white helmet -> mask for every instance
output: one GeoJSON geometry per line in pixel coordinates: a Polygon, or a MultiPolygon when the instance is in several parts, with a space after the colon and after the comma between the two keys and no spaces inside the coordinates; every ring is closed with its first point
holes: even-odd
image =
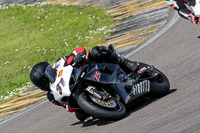
{"type": "Polygon", "coordinates": [[[198,17],[200,17],[200,0],[196,0],[196,4],[193,8],[194,15],[198,17]]]}

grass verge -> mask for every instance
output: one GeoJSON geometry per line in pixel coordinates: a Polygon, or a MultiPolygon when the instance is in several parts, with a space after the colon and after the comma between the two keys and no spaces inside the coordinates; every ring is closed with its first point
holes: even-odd
{"type": "Polygon", "coordinates": [[[68,6],[54,5],[49,4],[45,5],[30,5],[32,6],[19,5],[9,6],[9,7],[0,9],[0,59],[1,57],[0,64],[0,104],[5,102],[14,96],[18,95],[21,92],[33,87],[30,81],[29,76],[30,71],[33,65],[41,61],[47,61],[51,63],[55,62],[59,57],[70,54],[76,47],[84,46],[88,50],[92,47],[98,44],[105,39],[105,35],[109,34],[109,25],[113,23],[113,16],[108,15],[105,10],[84,6],[68,6]]]}

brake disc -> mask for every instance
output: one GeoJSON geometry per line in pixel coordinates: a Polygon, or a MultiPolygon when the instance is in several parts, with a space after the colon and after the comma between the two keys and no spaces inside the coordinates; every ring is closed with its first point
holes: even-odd
{"type": "Polygon", "coordinates": [[[104,101],[100,100],[100,99],[95,97],[91,95],[90,96],[91,100],[97,104],[104,107],[109,108],[115,108],[117,106],[116,102],[112,99],[111,99],[104,101]]]}

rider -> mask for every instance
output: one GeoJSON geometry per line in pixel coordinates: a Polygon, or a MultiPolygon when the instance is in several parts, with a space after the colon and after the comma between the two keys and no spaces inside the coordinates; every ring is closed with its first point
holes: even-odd
{"type": "MultiPolygon", "coordinates": [[[[60,67],[64,67],[68,65],[72,65],[74,67],[80,67],[86,63],[86,59],[88,59],[99,63],[104,62],[119,64],[122,69],[127,72],[132,72],[136,71],[139,67],[139,63],[134,61],[131,61],[113,52],[106,47],[104,46],[98,46],[91,48],[87,55],[86,56],[86,51],[84,47],[80,47],[74,50],[69,56],[65,56],[60,58],[54,63],[52,67],[56,70],[60,67]]],[[[69,112],[75,112],[76,117],[80,120],[85,120],[89,115],[85,112],[81,110],[76,110],[65,104],[55,100],[54,96],[55,97],[50,89],[49,84],[50,86],[50,81],[45,74],[45,71],[49,64],[48,62],[40,62],[33,67],[30,74],[30,78],[33,83],[39,88],[45,91],[47,91],[47,96],[48,100],[57,105],[63,106],[63,107],[67,108],[69,112]]]]}
{"type": "Polygon", "coordinates": [[[171,7],[177,11],[178,11],[178,14],[182,17],[189,20],[194,24],[198,24],[200,21],[200,0],[166,0],[166,1],[171,7]]]}

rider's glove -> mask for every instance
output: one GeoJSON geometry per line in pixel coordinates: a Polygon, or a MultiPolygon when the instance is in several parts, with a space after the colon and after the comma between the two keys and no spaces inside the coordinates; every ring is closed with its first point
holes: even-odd
{"type": "Polygon", "coordinates": [[[78,53],[73,59],[72,67],[73,66],[80,66],[82,64],[85,59],[86,61],[86,55],[82,53],[78,53]]]}

